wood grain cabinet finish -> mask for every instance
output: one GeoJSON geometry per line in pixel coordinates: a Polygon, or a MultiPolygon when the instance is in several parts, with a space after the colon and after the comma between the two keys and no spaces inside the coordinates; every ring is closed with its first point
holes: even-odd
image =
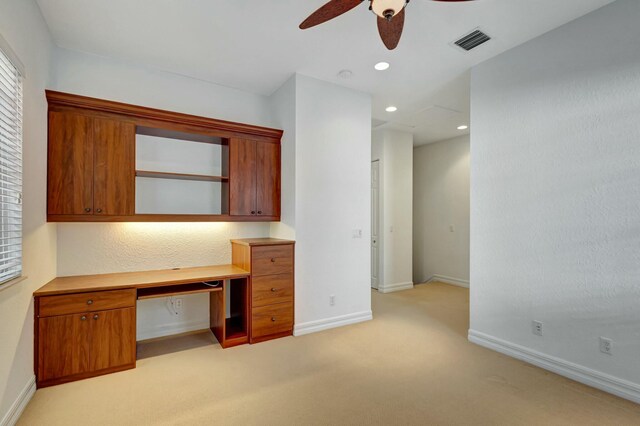
{"type": "Polygon", "coordinates": [[[281,172],[280,157],[280,144],[271,142],[232,138],[229,147],[229,173],[230,195],[229,212],[231,216],[249,216],[279,220],[281,191],[280,176],[281,172]]]}
{"type": "MultiPolygon", "coordinates": [[[[48,189],[47,220],[53,222],[136,222],[279,221],[281,210],[281,130],[226,121],[46,90],[49,109],[48,189]],[[215,177],[221,182],[220,214],[139,214],[135,213],[136,169],[135,165],[136,135],[149,133],[182,141],[187,133],[199,141],[219,138],[222,148],[222,176],[215,177]]],[[[193,175],[163,172],[164,178],[193,179],[193,175]]]]}
{"type": "Polygon", "coordinates": [[[135,124],[93,117],[72,111],[49,111],[48,185],[48,215],[133,215],[135,210],[135,124]]]}
{"type": "Polygon", "coordinates": [[[233,264],[251,272],[250,283],[250,310],[251,314],[249,338],[250,343],[257,343],[268,340],[292,335],[294,323],[294,302],[295,298],[294,279],[294,246],[295,242],[291,241],[265,238],[261,239],[232,240],[232,260],[233,264]]]}
{"type": "Polygon", "coordinates": [[[37,387],[44,387],[136,367],[136,312],[135,307],[94,311],[88,310],[72,314],[48,316],[42,315],[52,313],[50,306],[55,306],[59,312],[78,311],[78,299],[86,300],[86,294],[54,296],[49,298],[69,298],[69,307],[58,303],[47,305],[42,303],[46,297],[36,298],[36,350],[35,369],[37,376],[37,387]]]}

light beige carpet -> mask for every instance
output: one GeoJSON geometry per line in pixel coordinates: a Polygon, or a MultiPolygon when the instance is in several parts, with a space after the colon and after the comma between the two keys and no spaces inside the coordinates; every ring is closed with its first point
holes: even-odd
{"type": "Polygon", "coordinates": [[[468,290],[442,284],[428,284],[408,291],[383,295],[373,292],[374,321],[295,338],[291,337],[258,345],[222,350],[207,333],[187,336],[140,345],[138,367],[134,370],[39,390],[21,417],[21,425],[447,425],[640,425],[640,406],[469,343],[466,338],[468,326],[468,290]]]}

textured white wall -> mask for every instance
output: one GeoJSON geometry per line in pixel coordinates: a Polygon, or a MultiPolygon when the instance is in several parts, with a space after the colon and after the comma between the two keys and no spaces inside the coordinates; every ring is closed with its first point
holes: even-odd
{"type": "Polygon", "coordinates": [[[300,75],[296,75],[295,214],[296,256],[296,329],[303,328],[319,321],[358,317],[364,319],[371,316],[370,273],[370,190],[371,134],[371,99],[369,95],[300,75]],[[354,229],[362,229],[362,239],[353,239],[354,229]],[[335,306],[330,306],[328,297],[335,294],[335,306]]]}
{"type": "Polygon", "coordinates": [[[381,252],[379,291],[384,292],[409,288],[413,285],[412,275],[413,204],[413,134],[392,130],[379,130],[374,132],[372,148],[372,159],[380,161],[380,222],[381,252]]]}
{"type": "Polygon", "coordinates": [[[271,223],[271,236],[275,238],[295,239],[295,225],[296,153],[296,76],[294,75],[270,97],[273,125],[277,128],[285,130],[281,141],[281,161],[282,165],[281,180],[281,221],[271,223]]]}
{"type": "Polygon", "coordinates": [[[414,235],[413,246],[414,250],[413,277],[415,282],[424,283],[435,275],[448,278],[461,285],[467,285],[469,281],[469,255],[470,197],[469,162],[470,138],[466,135],[457,138],[419,147],[414,150],[414,235]]]}
{"type": "Polygon", "coordinates": [[[471,329],[535,352],[574,364],[579,371],[626,383],[625,389],[640,400],[640,82],[640,1],[620,0],[476,67],[472,73],[471,214],[471,329]],[[613,338],[613,357],[598,352],[598,336],[613,338]],[[544,338],[533,335],[531,331],[531,320],[544,321],[544,338]]]}
{"type": "Polygon", "coordinates": [[[5,424],[19,395],[34,378],[33,365],[33,303],[32,292],[56,276],[56,266],[55,225],[46,224],[47,106],[43,94],[49,79],[49,64],[52,45],[48,30],[34,1],[30,0],[7,0],[0,2],[0,33],[25,66],[23,117],[24,122],[23,157],[23,273],[28,279],[7,288],[0,287],[0,424],[5,424]]]}
{"type": "MultiPolygon", "coordinates": [[[[269,236],[269,223],[261,224],[153,224],[58,224],[58,275],[63,276],[165,268],[177,266],[183,267],[225,263],[230,263],[231,238],[269,236]]],[[[270,102],[265,97],[188,78],[97,56],[56,48],[53,64],[53,89],[68,92],[199,115],[259,125],[271,126],[270,102]]],[[[166,307],[164,299],[140,303],[138,313],[138,338],[153,337],[206,327],[208,323],[208,305],[206,294],[184,298],[184,314],[176,318],[166,307]]]]}

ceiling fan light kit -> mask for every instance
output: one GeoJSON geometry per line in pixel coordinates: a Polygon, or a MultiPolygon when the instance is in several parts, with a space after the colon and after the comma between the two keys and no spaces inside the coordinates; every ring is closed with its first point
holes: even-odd
{"type": "MultiPolygon", "coordinates": [[[[396,48],[400,40],[404,26],[405,14],[405,9],[410,0],[368,0],[370,10],[377,15],[377,21],[379,33],[383,42],[388,49],[392,50],[396,48]]],[[[364,0],[331,0],[321,7],[300,24],[300,29],[307,29],[326,22],[347,12],[361,4],[364,0]]],[[[442,2],[459,2],[472,1],[474,0],[431,0],[442,2]]]]}
{"type": "Polygon", "coordinates": [[[378,16],[385,19],[390,20],[404,9],[409,2],[408,0],[370,0],[370,9],[378,16]]]}

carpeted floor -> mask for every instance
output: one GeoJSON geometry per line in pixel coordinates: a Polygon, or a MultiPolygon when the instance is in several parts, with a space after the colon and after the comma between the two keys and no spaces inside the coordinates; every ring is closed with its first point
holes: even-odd
{"type": "Polygon", "coordinates": [[[640,406],[472,344],[467,341],[468,317],[468,290],[442,284],[428,284],[408,291],[383,295],[373,292],[374,321],[295,338],[291,337],[258,345],[222,350],[208,333],[194,334],[140,345],[138,367],[134,370],[39,390],[22,415],[21,425],[314,425],[640,425],[640,406]]]}

